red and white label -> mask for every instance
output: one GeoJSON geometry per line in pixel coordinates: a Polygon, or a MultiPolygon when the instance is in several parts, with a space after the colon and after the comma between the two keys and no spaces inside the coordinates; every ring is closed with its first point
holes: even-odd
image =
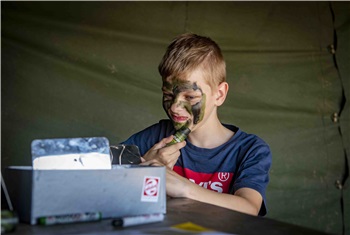
{"type": "Polygon", "coordinates": [[[145,176],[144,179],[142,193],[141,197],[141,201],[153,202],[157,202],[159,197],[160,179],[159,177],[147,176],[145,176]]]}

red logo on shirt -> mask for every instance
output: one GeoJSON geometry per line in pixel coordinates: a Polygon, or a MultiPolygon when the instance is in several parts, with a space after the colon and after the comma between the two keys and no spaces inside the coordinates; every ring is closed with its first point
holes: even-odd
{"type": "Polygon", "coordinates": [[[203,173],[195,172],[186,168],[183,168],[178,166],[174,166],[174,171],[178,173],[180,175],[199,185],[200,186],[208,189],[214,191],[221,193],[228,193],[229,191],[230,184],[232,180],[233,176],[233,172],[221,172],[207,173],[203,173]]]}
{"type": "Polygon", "coordinates": [[[230,173],[226,172],[219,172],[218,175],[219,180],[223,182],[227,181],[230,177],[230,173]]]}

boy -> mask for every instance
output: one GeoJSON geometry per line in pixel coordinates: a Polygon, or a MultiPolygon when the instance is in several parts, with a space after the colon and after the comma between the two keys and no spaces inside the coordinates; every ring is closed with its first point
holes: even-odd
{"type": "Polygon", "coordinates": [[[170,120],[163,120],[130,137],[124,144],[134,144],[138,146],[144,161],[142,164],[155,165],[165,165],[167,170],[166,187],[167,194],[172,197],[184,197],[254,215],[266,215],[265,198],[265,190],[269,180],[268,174],[271,163],[271,154],[268,145],[257,136],[245,133],[235,126],[220,123],[216,109],[224,103],[229,88],[226,79],[226,65],[219,46],[209,38],[193,34],[184,34],[177,37],[169,46],[159,66],[159,72],[162,77],[163,107],[170,120]],[[188,127],[191,131],[186,140],[169,146],[166,145],[173,139],[173,134],[182,127],[188,127]]]}

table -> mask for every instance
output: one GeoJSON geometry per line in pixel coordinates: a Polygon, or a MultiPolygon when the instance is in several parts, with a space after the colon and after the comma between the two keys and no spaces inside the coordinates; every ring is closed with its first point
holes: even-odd
{"type": "Polygon", "coordinates": [[[13,234],[26,235],[39,234],[37,235],[74,234],[133,234],[155,228],[161,228],[170,227],[181,223],[190,222],[220,232],[224,232],[232,234],[243,234],[247,235],[262,234],[267,234],[274,235],[281,234],[285,235],[292,234],[305,234],[309,235],[318,234],[327,234],[322,232],[282,222],[267,218],[252,216],[227,209],[212,205],[188,199],[167,199],[167,213],[163,222],[136,226],[125,228],[116,228],[111,225],[111,219],[106,219],[101,221],[59,225],[46,226],[23,224],[19,224],[16,230],[13,234]]]}

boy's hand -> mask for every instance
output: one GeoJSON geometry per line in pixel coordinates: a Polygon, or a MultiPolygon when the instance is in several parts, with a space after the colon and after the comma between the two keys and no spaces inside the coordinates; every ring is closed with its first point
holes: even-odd
{"type": "Polygon", "coordinates": [[[169,169],[167,169],[166,172],[166,190],[167,196],[173,197],[176,198],[188,197],[187,195],[191,184],[195,184],[194,183],[183,177],[179,175],[174,171],[169,169]]]}
{"type": "Polygon", "coordinates": [[[157,162],[158,162],[166,166],[171,169],[172,169],[180,155],[180,149],[184,147],[187,143],[185,141],[171,145],[172,146],[166,146],[166,144],[170,142],[173,138],[173,136],[169,136],[169,137],[163,139],[152,147],[143,157],[143,158],[146,162],[140,164],[147,165],[152,165],[152,163],[157,162]]]}
{"type": "MultiPolygon", "coordinates": [[[[185,191],[189,189],[188,185],[189,186],[188,184],[194,184],[194,183],[183,177],[179,175],[174,171],[173,170],[166,167],[166,192],[167,196],[176,198],[179,197],[186,197],[188,193],[185,191]]],[[[142,158],[143,163],[140,164],[142,165],[157,166],[166,166],[161,163],[160,162],[151,160],[152,161],[146,161],[146,160],[142,158]]]]}

